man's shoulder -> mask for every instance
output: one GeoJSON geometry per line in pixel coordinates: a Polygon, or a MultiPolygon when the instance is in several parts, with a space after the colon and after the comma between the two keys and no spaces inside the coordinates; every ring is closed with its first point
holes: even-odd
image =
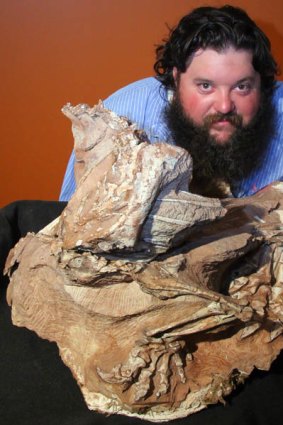
{"type": "Polygon", "coordinates": [[[136,81],[129,84],[121,88],[114,92],[111,96],[114,96],[119,95],[122,93],[132,92],[139,91],[146,91],[150,92],[153,90],[162,90],[163,87],[161,83],[154,77],[148,77],[136,81]]]}
{"type": "Polygon", "coordinates": [[[277,91],[281,93],[282,95],[283,91],[283,81],[279,80],[277,80],[275,84],[275,89],[276,93],[277,91]]]}
{"type": "Polygon", "coordinates": [[[149,77],[134,82],[127,85],[123,87],[116,91],[103,101],[106,107],[114,102],[119,101],[124,101],[126,102],[130,100],[133,102],[147,102],[150,97],[159,98],[163,102],[166,98],[166,90],[160,82],[154,77],[149,77]]]}
{"type": "Polygon", "coordinates": [[[114,112],[118,115],[126,117],[131,121],[136,123],[140,129],[144,130],[149,134],[151,134],[156,126],[163,128],[165,125],[163,115],[164,109],[168,103],[167,96],[167,92],[164,86],[154,77],[149,77],[130,84],[120,89],[103,101],[104,106],[114,112]]]}
{"type": "Polygon", "coordinates": [[[277,81],[275,87],[275,89],[273,95],[273,101],[277,107],[282,113],[283,109],[283,81],[277,81]]]}
{"type": "Polygon", "coordinates": [[[274,137],[274,139],[276,143],[280,142],[281,145],[283,142],[283,81],[277,81],[273,95],[273,104],[275,108],[276,126],[276,137],[274,137]]]}

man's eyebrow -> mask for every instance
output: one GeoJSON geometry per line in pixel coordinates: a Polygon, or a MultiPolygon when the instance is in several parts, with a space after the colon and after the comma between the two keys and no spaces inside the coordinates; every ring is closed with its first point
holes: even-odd
{"type": "Polygon", "coordinates": [[[200,77],[193,79],[193,82],[196,83],[206,83],[213,84],[213,80],[212,80],[205,78],[198,78],[200,77]]]}
{"type": "Polygon", "coordinates": [[[254,83],[255,81],[255,77],[253,76],[248,76],[246,77],[245,77],[237,81],[235,84],[240,84],[245,82],[249,82],[254,83]]]}
{"type": "MultiPolygon", "coordinates": [[[[241,84],[247,82],[251,83],[255,83],[256,79],[254,76],[247,76],[243,78],[240,78],[242,79],[236,81],[233,85],[236,85],[241,84]]],[[[193,82],[197,84],[198,83],[205,83],[214,84],[214,80],[213,80],[206,78],[205,78],[198,77],[193,79],[193,82]]]]}

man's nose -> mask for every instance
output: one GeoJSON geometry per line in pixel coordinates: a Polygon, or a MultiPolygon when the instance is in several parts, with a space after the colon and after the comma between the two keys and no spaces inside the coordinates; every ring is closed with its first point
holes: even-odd
{"type": "Polygon", "coordinates": [[[225,90],[221,91],[219,91],[216,95],[215,103],[214,106],[217,112],[219,112],[223,114],[226,114],[235,110],[235,105],[230,92],[225,90]]]}

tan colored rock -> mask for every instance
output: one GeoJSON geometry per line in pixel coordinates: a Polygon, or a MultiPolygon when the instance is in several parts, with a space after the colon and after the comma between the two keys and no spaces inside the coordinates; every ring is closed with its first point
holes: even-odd
{"type": "Polygon", "coordinates": [[[73,107],[67,104],[62,110],[72,121],[76,156],[84,176],[77,179],[78,188],[62,215],[60,236],[66,249],[80,246],[91,248],[92,252],[105,252],[115,250],[130,250],[134,256],[151,256],[167,250],[172,244],[179,243],[195,224],[200,224],[214,219],[224,214],[225,211],[218,200],[205,198],[187,192],[192,172],[192,161],[188,154],[182,149],[162,143],[149,144],[144,133],[136,131],[134,126],[125,119],[118,117],[112,112],[105,111],[100,104],[91,109],[85,105],[73,107]]]}
{"type": "Polygon", "coordinates": [[[10,253],[6,268],[10,275],[8,299],[12,307],[13,324],[34,330],[41,337],[57,343],[63,360],[70,368],[81,389],[89,408],[103,412],[124,414],[158,422],[186,416],[221,400],[251,373],[254,367],[266,370],[283,347],[282,222],[283,183],[279,183],[250,198],[217,200],[190,194],[187,190],[192,170],[190,157],[183,149],[163,144],[149,145],[144,134],[137,132],[131,124],[98,106],[93,108],[66,105],[64,112],[73,122],[76,155],[81,162],[77,171],[78,189],[60,217],[36,235],[30,234],[19,242],[10,253]]]}

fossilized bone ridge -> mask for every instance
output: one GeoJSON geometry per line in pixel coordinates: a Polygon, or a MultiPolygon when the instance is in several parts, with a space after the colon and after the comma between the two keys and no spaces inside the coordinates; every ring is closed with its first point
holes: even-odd
{"type": "Polygon", "coordinates": [[[192,159],[183,149],[165,144],[149,144],[146,135],[126,120],[104,109],[102,103],[92,108],[85,105],[72,106],[67,104],[62,111],[71,120],[75,142],[77,190],[60,217],[37,234],[27,234],[9,254],[5,270],[11,275],[7,298],[12,307],[13,324],[34,330],[41,337],[57,343],[62,359],[70,368],[80,387],[89,408],[100,412],[125,414],[157,422],[186,416],[221,400],[251,373],[254,367],[266,370],[283,347],[282,328],[283,315],[282,258],[282,183],[275,183],[264,191],[250,198],[221,200],[201,197],[187,191],[192,173],[192,159]]]}

